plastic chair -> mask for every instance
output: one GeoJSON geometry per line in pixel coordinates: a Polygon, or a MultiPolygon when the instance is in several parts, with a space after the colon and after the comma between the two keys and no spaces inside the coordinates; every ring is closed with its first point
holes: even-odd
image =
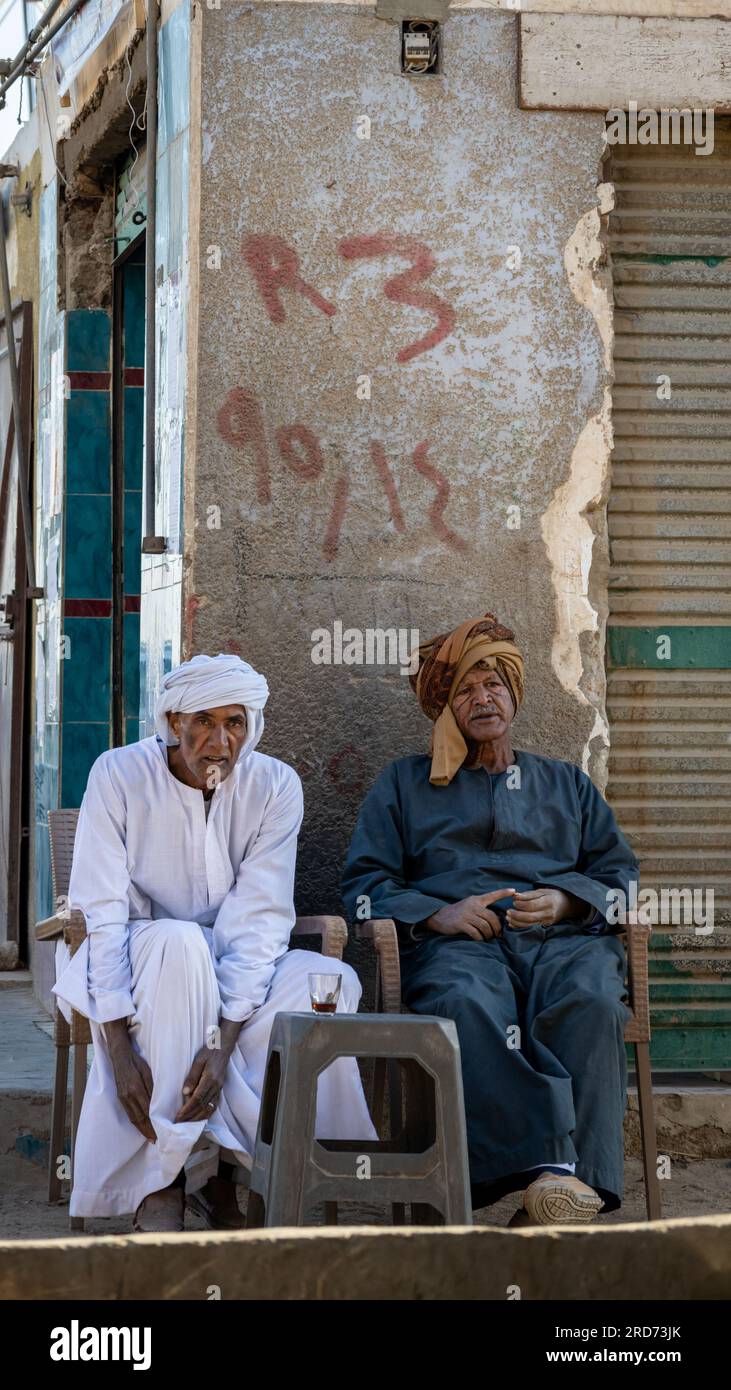
{"type": "MultiPolygon", "coordinates": [[[[661,1219],[661,1203],[657,1164],[657,1145],[649,1051],[650,1033],[648,927],[638,923],[629,923],[623,930],[626,936],[630,1017],[625,1030],[625,1042],[634,1044],[646,1200],[647,1220],[661,1219]]],[[[355,937],[372,942],[377,953],[376,1008],[386,1013],[409,1012],[402,1006],[400,961],[396,926],[392,919],[375,919],[355,925],[355,937]]],[[[371,1110],[377,1127],[382,1117],[388,1065],[381,1060],[375,1065],[371,1110]]],[[[389,1100],[393,1109],[395,1076],[389,1073],[389,1100]]]]}
{"type": "MultiPolygon", "coordinates": [[[[89,1020],[73,1009],[70,1025],[56,1003],[54,1007],[54,1043],[56,1048],[48,1177],[48,1201],[60,1201],[62,1179],[58,1174],[58,1159],[65,1151],[69,1049],[73,1048],[71,1129],[71,1171],[87,1075],[87,1047],[92,1041],[89,1020]]],[[[54,903],[65,902],[68,894],[75,836],[79,813],[78,808],[65,808],[48,812],[54,903]]],[[[321,954],[341,960],[347,940],[347,928],[343,918],[334,916],[297,917],[290,939],[312,935],[321,937],[321,954]]],[[[37,923],[35,931],[37,941],[64,939],[73,956],[87,935],[84,915],[80,910],[63,908],[56,915],[37,923]]],[[[84,1230],[83,1218],[70,1217],[70,1230],[84,1230]]]]}

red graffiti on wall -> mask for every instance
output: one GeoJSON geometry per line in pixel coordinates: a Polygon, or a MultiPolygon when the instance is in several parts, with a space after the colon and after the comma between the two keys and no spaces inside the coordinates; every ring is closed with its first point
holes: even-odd
{"type": "Polygon", "coordinates": [[[371,456],[377,471],[390,507],[392,520],[397,530],[404,532],[406,528],[395,483],[382,444],[376,440],[371,440],[371,456]]]}
{"type": "MultiPolygon", "coordinates": [[[[398,257],[411,262],[411,268],[387,279],[382,290],[389,300],[434,314],[437,321],[429,332],[398,352],[396,361],[405,363],[428,351],[453,331],[456,319],[454,307],[432,291],[418,286],[436,270],[437,260],[424,244],[413,237],[394,234],[380,233],[345,237],[338,244],[338,254],[346,260],[371,259],[387,256],[398,257]]],[[[301,276],[298,253],[279,236],[260,234],[247,234],[242,243],[243,256],[251,271],[271,322],[281,324],[287,320],[282,295],[284,290],[305,298],[322,313],[332,317],[338,309],[301,276]]]]}
{"type": "Polygon", "coordinates": [[[295,474],[306,479],[315,478],[322,473],[324,466],[322,451],[318,440],[305,425],[295,424],[277,429],[275,435],[282,458],[295,474]],[[295,441],[301,445],[305,456],[301,456],[294,447],[295,441]]]}
{"type": "Polygon", "coordinates": [[[296,251],[280,237],[272,235],[251,234],[244,237],[242,248],[244,257],[253,275],[271,321],[275,323],[284,323],[286,315],[280,296],[280,292],[285,289],[304,297],[325,315],[334,315],[337,307],[331,304],[310,284],[303,279],[299,272],[299,258],[296,251]]]}
{"type": "MultiPolygon", "coordinates": [[[[232,388],[218,412],[218,426],[222,439],[242,453],[253,452],[257,476],[257,498],[262,503],[271,502],[271,471],[262,409],[257,396],[242,388],[232,388]]],[[[321,445],[316,435],[300,421],[291,425],[277,427],[274,435],[281,458],[287,467],[305,482],[321,478],[325,464],[321,445]]],[[[467,548],[467,541],[445,523],[444,514],[450,495],[450,486],[446,477],[427,457],[429,443],[425,439],[412,451],[413,468],[434,487],[436,493],[428,509],[429,522],[435,535],[452,548],[463,551],[467,548]]],[[[332,504],[322,543],[322,554],[329,563],[338,552],[349,497],[350,483],[347,474],[340,474],[334,483],[332,504]]],[[[371,459],[388,504],[392,521],[397,531],[406,532],[406,526],[395,481],[382,442],[374,439],[370,441],[371,459]]]]}
{"type": "Polygon", "coordinates": [[[338,794],[348,797],[352,795],[359,796],[362,792],[366,781],[367,767],[363,753],[352,744],[348,744],[329,757],[315,754],[298,758],[294,764],[295,770],[303,781],[316,776],[321,779],[326,776],[338,794]]]}
{"type": "Polygon", "coordinates": [[[435,534],[455,548],[461,550],[467,549],[467,542],[444,523],[443,516],[449,496],[449,484],[442,474],[427,459],[428,441],[423,441],[415,449],[413,455],[414,466],[417,471],[435,485],[437,492],[429,510],[429,517],[435,534]]]}
{"type": "Polygon", "coordinates": [[[252,393],[240,388],[234,388],[228,394],[218,413],[217,421],[220,434],[227,443],[242,451],[251,446],[256,466],[257,500],[265,504],[271,501],[271,490],[269,464],[262,411],[258,398],[252,393]]]}
{"type": "Polygon", "coordinates": [[[325,535],[323,547],[323,556],[329,562],[333,560],[338,550],[340,535],[346,509],[349,490],[349,480],[346,475],[342,475],[336,480],[333,504],[325,535]]]}
{"type": "Polygon", "coordinates": [[[411,306],[436,314],[437,322],[431,331],[415,342],[398,352],[396,361],[404,363],[429,350],[453,331],[456,317],[453,307],[433,292],[417,288],[418,284],[432,274],[437,264],[435,258],[424,244],[409,236],[378,234],[347,237],[340,241],[338,251],[347,260],[385,256],[397,256],[412,262],[412,268],[388,279],[383,288],[387,298],[394,302],[411,306]]]}
{"type": "Polygon", "coordinates": [[[328,764],[327,771],[328,777],[337,792],[344,795],[360,795],[364,786],[366,774],[366,764],[362,753],[351,744],[346,746],[332,757],[328,764]]]}

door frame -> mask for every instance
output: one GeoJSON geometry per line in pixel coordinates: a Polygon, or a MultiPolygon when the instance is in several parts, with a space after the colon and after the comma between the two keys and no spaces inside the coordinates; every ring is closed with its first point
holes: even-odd
{"type": "Polygon", "coordinates": [[[112,609],[111,716],[112,746],[117,747],[125,743],[124,640],[124,507],[125,500],[123,340],[124,331],[123,266],[145,244],[145,229],[115,259],[112,266],[113,290],[112,330],[112,382],[111,401],[112,421],[112,609]]]}
{"type": "MultiPolygon", "coordinates": [[[[31,707],[29,673],[32,669],[30,645],[33,626],[27,578],[25,538],[19,504],[16,515],[14,592],[6,597],[4,617],[12,622],[11,750],[8,777],[8,840],[7,941],[17,943],[20,960],[28,961],[28,922],[27,918],[30,848],[30,749],[31,707]]],[[[33,478],[32,473],[33,443],[33,325],[32,302],[22,301],[12,306],[13,325],[21,318],[21,339],[18,367],[22,431],[26,455],[25,470],[18,469],[18,488],[22,486],[23,471],[29,482],[32,517],[33,478]]],[[[15,441],[15,424],[11,407],[3,457],[2,480],[0,484],[0,548],[6,543],[9,485],[15,441]]],[[[6,316],[0,313],[0,327],[6,328],[6,316]]]]}

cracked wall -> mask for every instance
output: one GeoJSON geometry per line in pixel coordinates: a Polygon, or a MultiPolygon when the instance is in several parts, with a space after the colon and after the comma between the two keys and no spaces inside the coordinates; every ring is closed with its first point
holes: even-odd
{"type": "MultiPolygon", "coordinates": [[[[98,79],[87,101],[73,118],[67,113],[64,126],[64,108],[60,107],[52,79],[46,81],[46,103],[55,129],[69,132],[56,149],[63,174],[59,214],[63,252],[59,307],[71,310],[78,308],[111,308],[115,185],[114,173],[116,160],[130,148],[130,123],[143,110],[146,85],[145,49],[141,34],[134,34],[123,56],[108,67],[99,68],[98,79]]],[[[144,137],[137,133],[137,142],[144,142],[144,137]]]]}
{"type": "MultiPolygon", "coordinates": [[[[586,422],[572,452],[568,477],[559,485],[541,520],[541,530],[550,563],[556,605],[551,657],[553,671],[565,690],[594,714],[593,724],[582,750],[581,765],[602,788],[606,785],[609,744],[604,657],[608,608],[607,593],[608,553],[606,511],[609,489],[612,440],[610,385],[605,385],[599,411],[586,422]]],[[[606,217],[613,205],[613,190],[610,184],[597,185],[597,206],[582,215],[564,250],[564,266],[574,298],[594,317],[604,350],[603,363],[606,373],[613,373],[613,300],[611,278],[607,265],[606,217]]]]}
{"type": "Polygon", "coordinates": [[[598,113],[520,112],[516,98],[517,30],[513,15],[482,11],[454,12],[445,27],[443,75],[418,82],[399,75],[398,31],[357,6],[244,4],[196,12],[202,30],[200,198],[200,279],[196,401],[186,477],[185,651],[236,650],[266,672],[272,690],[263,749],[295,764],[303,778],[306,803],[298,893],[300,910],[334,907],[341,859],[362,794],[388,759],[425,748],[429,731],[405,679],[392,666],[313,666],[310,633],[340,620],[345,628],[418,628],[423,639],[470,615],[492,610],[513,627],[527,659],[527,698],[516,724],[515,745],[582,763],[601,781],[605,756],[604,653],[606,558],[605,509],[609,449],[610,311],[597,192],[604,121],[598,113]],[[357,394],[362,377],[370,378],[370,398],[357,394]]]}

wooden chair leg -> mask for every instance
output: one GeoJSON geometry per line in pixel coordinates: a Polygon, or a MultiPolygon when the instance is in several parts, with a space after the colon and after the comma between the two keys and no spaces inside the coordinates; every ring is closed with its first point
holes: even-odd
{"type": "Polygon", "coordinates": [[[57,1006],[54,1024],[54,1037],[56,1052],[49,1152],[48,1179],[48,1201],[52,1204],[61,1200],[61,1180],[58,1169],[59,1160],[65,1153],[65,1138],[70,1032],[69,1025],[57,1006]]]}
{"type": "Polygon", "coordinates": [[[646,1198],[647,1220],[661,1220],[661,1201],[659,1180],[657,1170],[657,1143],[652,1088],[649,1043],[635,1043],[635,1060],[637,1080],[638,1098],[646,1198]]]}
{"type": "MultiPolygon", "coordinates": [[[[87,1045],[77,1043],[74,1047],[72,1082],[71,1160],[72,1182],[74,1168],[76,1143],[78,1127],[85,1090],[87,1077],[87,1045]]],[[[71,1230],[84,1231],[84,1218],[76,1217],[70,1217],[69,1224],[71,1230]]]]}

